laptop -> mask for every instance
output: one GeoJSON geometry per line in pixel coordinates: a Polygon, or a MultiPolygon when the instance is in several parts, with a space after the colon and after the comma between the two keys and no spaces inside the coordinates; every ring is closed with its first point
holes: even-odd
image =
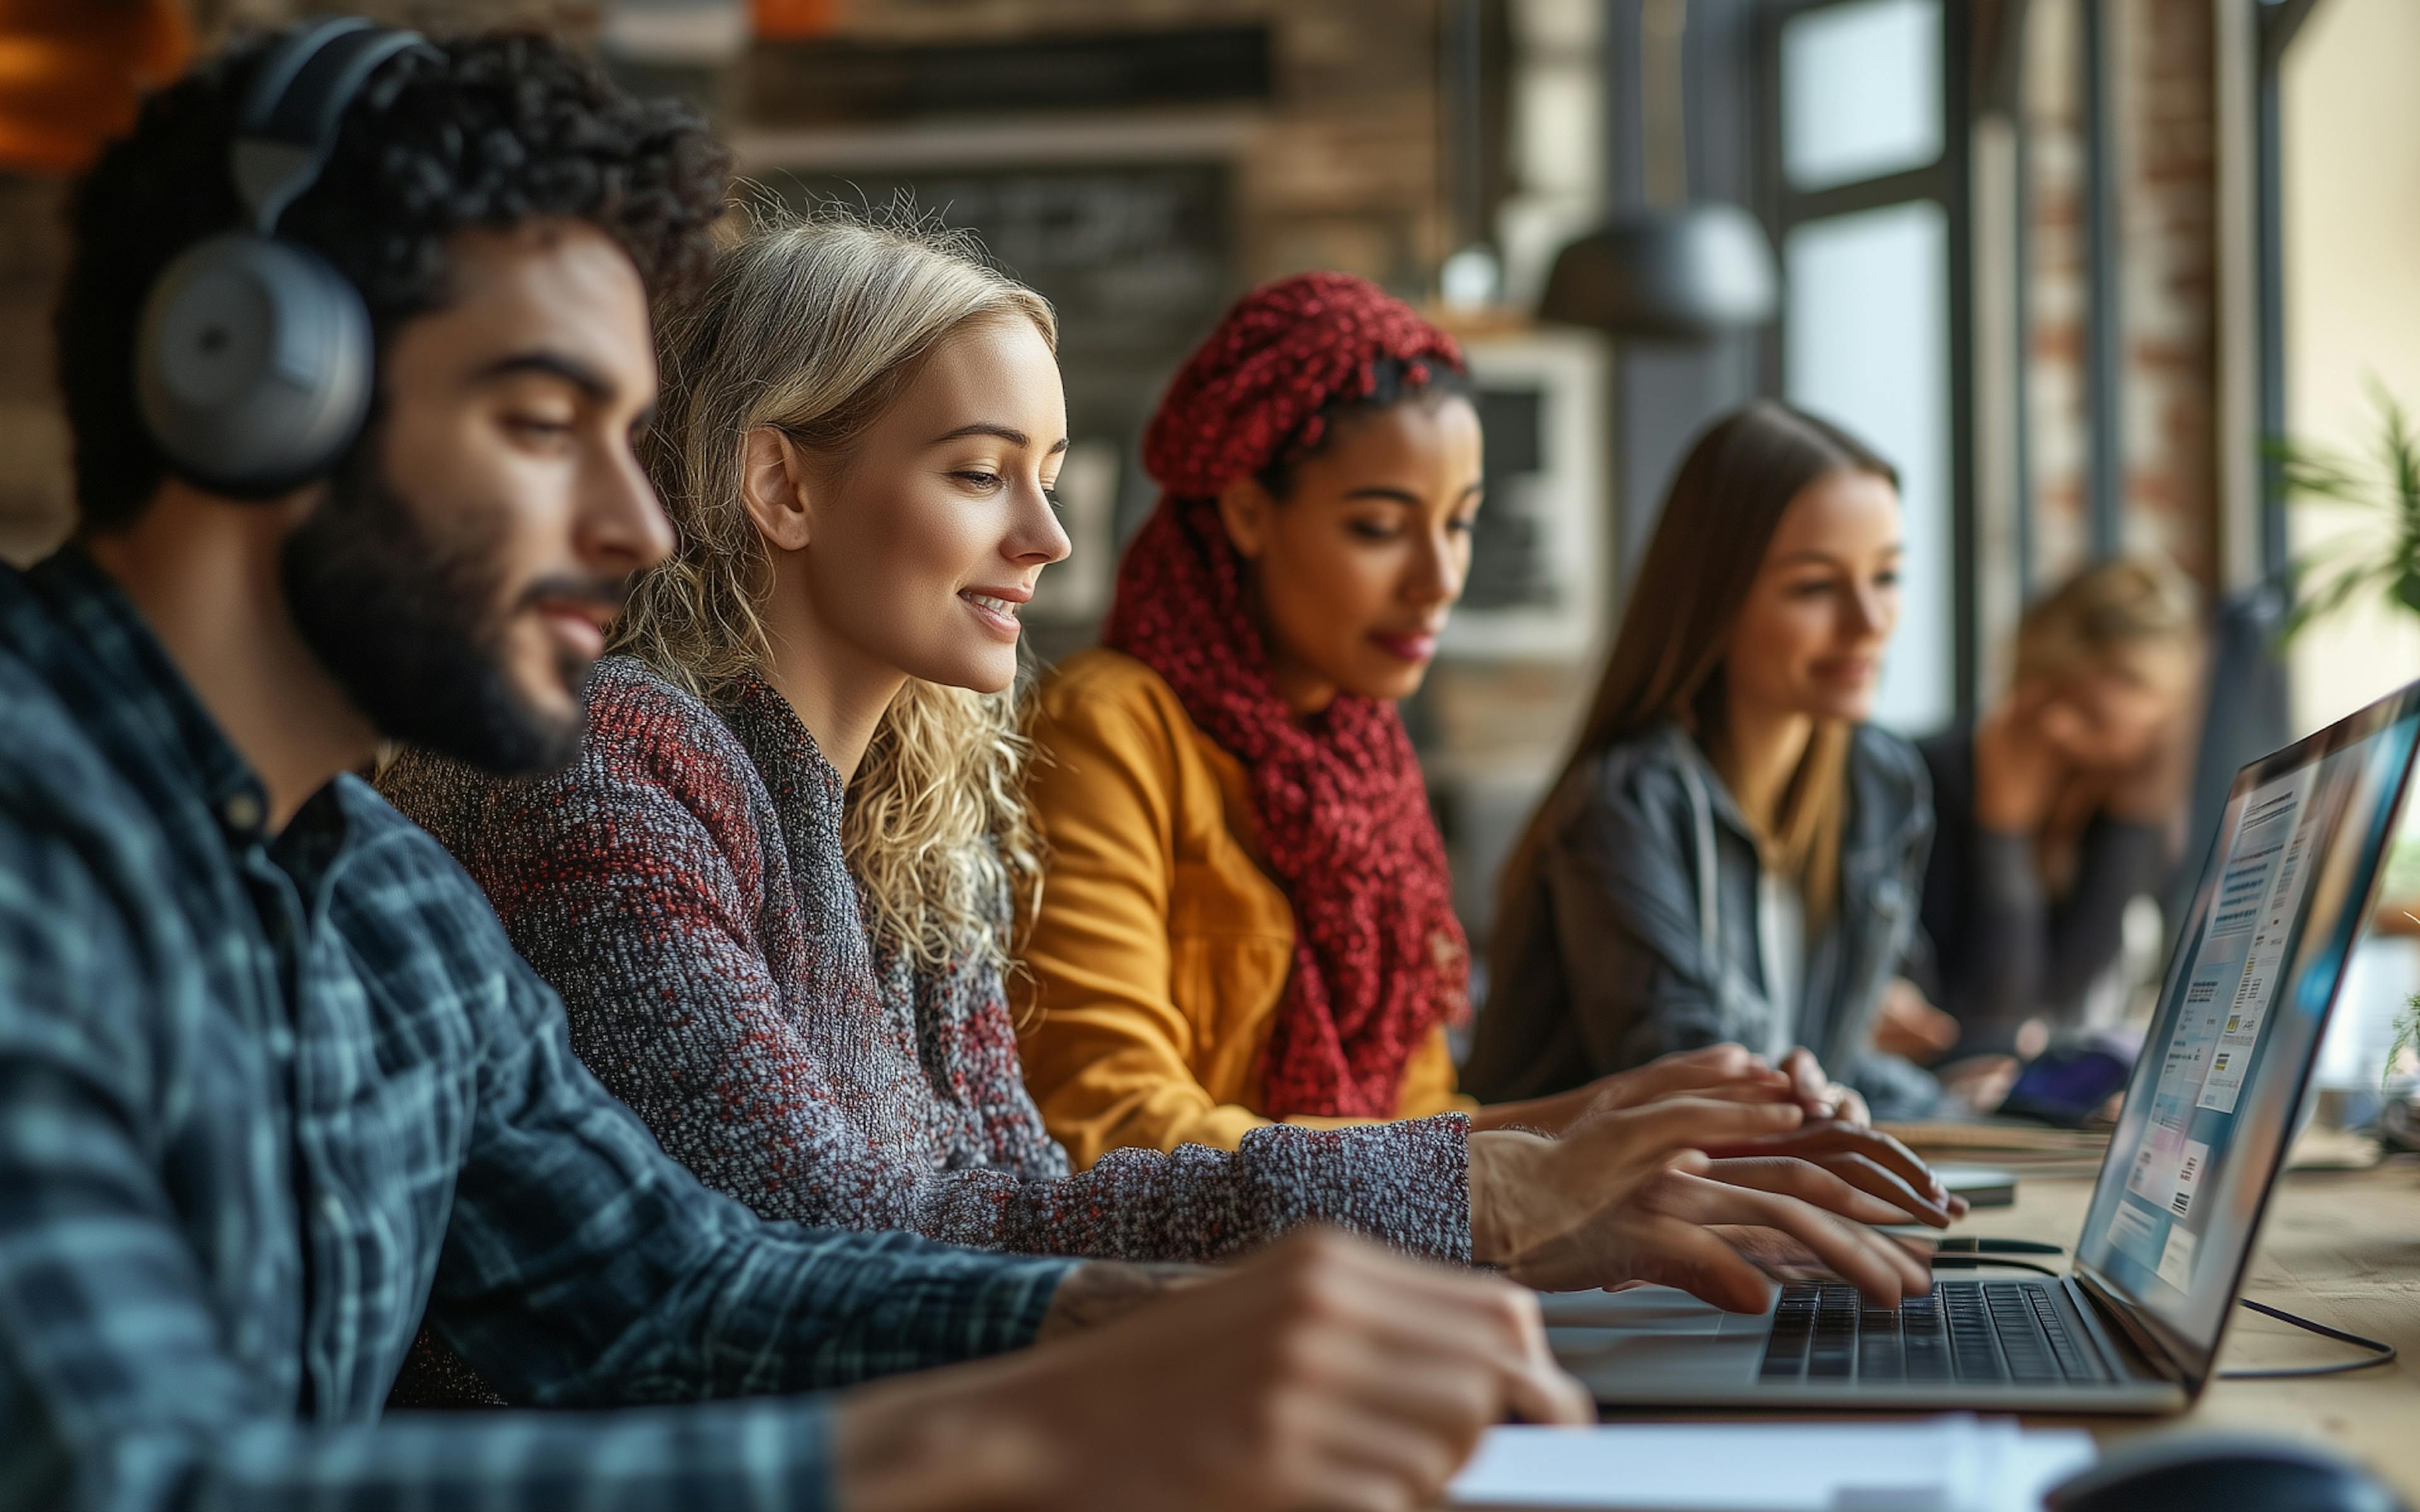
{"type": "Polygon", "coordinates": [[[1789,1282],[1764,1315],[1729,1315],[1668,1288],[1542,1296],[1556,1355],[1605,1405],[2042,1411],[2074,1413],[2159,1413],[2183,1410],[2208,1383],[2349,958],[2368,914],[2420,740],[2420,683],[2242,770],[2235,779],[2098,1180],[2070,1276],[1990,1279],[1937,1276],[1931,1294],[1890,1308],[1869,1305],[1845,1284],[1789,1282]]]}

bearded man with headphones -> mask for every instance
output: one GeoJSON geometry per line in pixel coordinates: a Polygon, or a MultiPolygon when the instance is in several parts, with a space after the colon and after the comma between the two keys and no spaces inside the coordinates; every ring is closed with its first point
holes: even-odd
{"type": "Polygon", "coordinates": [[[340,20],[244,44],[159,94],[79,188],[56,341],[81,510],[75,540],[27,572],[0,569],[0,1495],[8,1509],[764,1506],[1392,1507],[1426,1504],[1489,1421],[1578,1419],[1587,1399],[1545,1357],[1534,1303],[1496,1282],[1430,1272],[1346,1241],[1312,1235],[1222,1278],[1183,1287],[1132,1267],[961,1252],[912,1238],[769,1225],[697,1185],[572,1057],[561,1003],[512,952],[488,903],[442,849],[354,777],[383,739],[417,742],[497,771],[540,770],[577,748],[583,681],[631,579],[667,555],[671,532],[631,451],[657,388],[648,302],[701,270],[723,195],[724,157],[688,111],[633,101],[562,46],[528,37],[428,41],[340,20]],[[380,1408],[423,1312],[435,1332],[515,1401],[619,1412],[394,1416],[380,1408]],[[1010,1350],[1016,1353],[821,1398],[797,1396],[1010,1350]]]}

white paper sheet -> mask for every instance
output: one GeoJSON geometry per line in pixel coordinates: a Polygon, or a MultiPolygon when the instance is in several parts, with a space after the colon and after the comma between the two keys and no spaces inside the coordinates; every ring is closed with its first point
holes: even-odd
{"type": "Polygon", "coordinates": [[[1494,1428],[1449,1490],[1448,1505],[1465,1512],[1534,1512],[1538,1509],[1611,1509],[1615,1512],[2039,1512],[2043,1490],[2089,1465],[2096,1453],[2090,1436],[2079,1430],[2024,1431],[2012,1420],[1958,1414],[1904,1423],[1616,1424],[1575,1429],[1515,1427],[1494,1428]]]}

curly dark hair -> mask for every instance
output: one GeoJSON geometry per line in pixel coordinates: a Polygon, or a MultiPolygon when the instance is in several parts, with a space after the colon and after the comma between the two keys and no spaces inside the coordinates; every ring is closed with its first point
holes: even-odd
{"type": "Polygon", "coordinates": [[[1280,501],[1291,496],[1299,465],[1330,450],[1350,417],[1378,412],[1404,403],[1418,402],[1435,407],[1454,396],[1476,403],[1478,387],[1464,369],[1432,361],[1416,366],[1402,359],[1382,355],[1371,363],[1372,387],[1367,394],[1340,394],[1330,398],[1319,408],[1317,438],[1311,445],[1289,443],[1256,477],[1265,491],[1280,501]]]}
{"type": "MultiPolygon", "coordinates": [[[[629,255],[652,295],[662,299],[695,278],[710,259],[710,226],[725,204],[729,157],[689,106],[630,98],[592,61],[544,35],[505,34],[459,38],[387,62],[349,108],[325,170],[282,218],[280,235],[318,251],[363,291],[378,336],[443,302],[448,269],[445,244],[457,231],[556,217],[584,220],[612,236],[629,255]]],[[[148,504],[168,469],[139,421],[132,372],[138,320],[149,287],[187,247],[245,222],[228,163],[235,113],[273,37],[239,44],[147,100],[131,134],[112,144],[74,191],[68,218],[74,249],[56,315],[57,371],[70,429],[81,530],[102,533],[133,521],[148,504]]]]}

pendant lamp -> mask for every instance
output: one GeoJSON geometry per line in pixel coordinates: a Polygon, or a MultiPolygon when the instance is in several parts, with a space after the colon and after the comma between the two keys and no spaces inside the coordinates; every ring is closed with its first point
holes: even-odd
{"type": "Polygon", "coordinates": [[[1757,219],[1739,206],[1714,202],[1688,204],[1683,92],[1685,79],[1683,47],[1686,0],[1648,0],[1642,8],[1637,86],[1648,131],[1648,206],[1616,214],[1605,226],[1566,245],[1558,255],[1543,291],[1538,313],[1540,320],[1582,325],[1625,336],[1696,341],[1760,325],[1775,316],[1779,285],[1770,242],[1757,219]]]}

